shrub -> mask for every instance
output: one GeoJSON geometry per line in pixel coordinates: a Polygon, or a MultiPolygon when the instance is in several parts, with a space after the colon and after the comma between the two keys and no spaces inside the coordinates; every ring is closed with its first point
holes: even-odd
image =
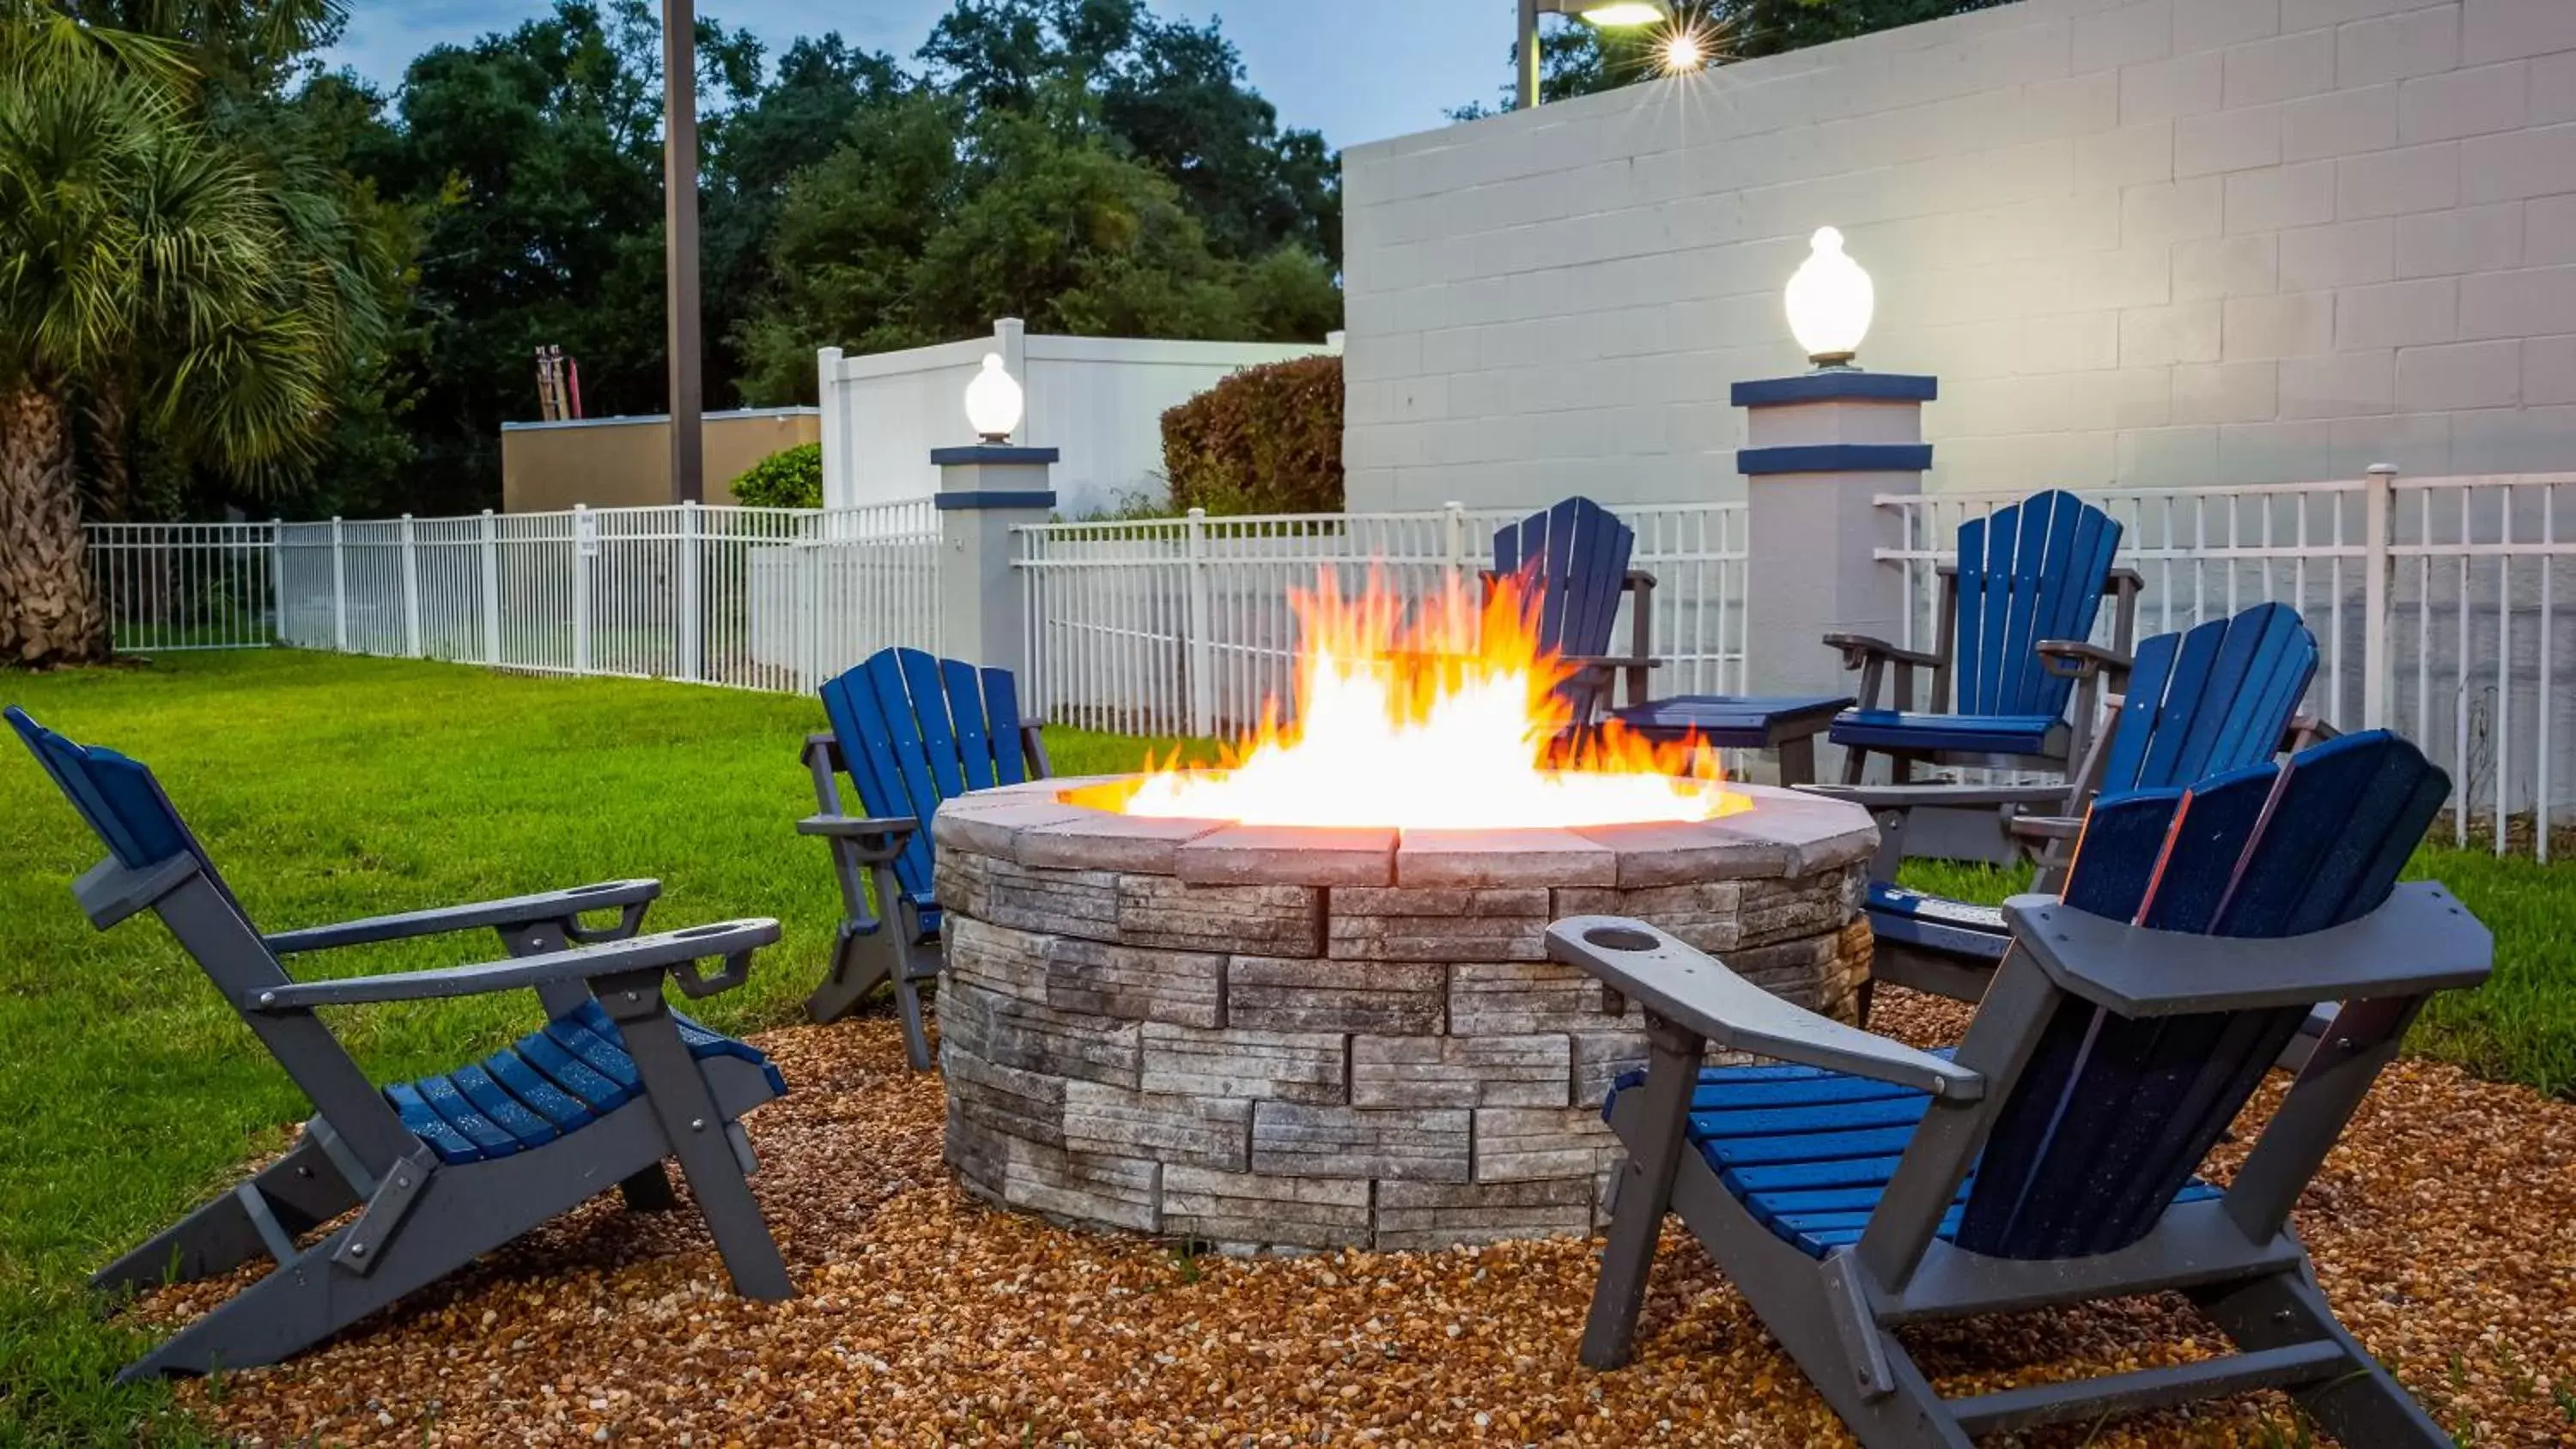
{"type": "Polygon", "coordinates": [[[741,474],[730,486],[737,502],[747,507],[820,508],[823,503],[822,449],[819,443],[810,443],[774,452],[741,474]]]}
{"type": "Polygon", "coordinates": [[[1318,356],[1248,368],[1162,415],[1165,459],[1174,509],[1203,508],[1212,514],[1340,512],[1345,501],[1342,450],[1344,396],[1341,358],[1318,356]]]}

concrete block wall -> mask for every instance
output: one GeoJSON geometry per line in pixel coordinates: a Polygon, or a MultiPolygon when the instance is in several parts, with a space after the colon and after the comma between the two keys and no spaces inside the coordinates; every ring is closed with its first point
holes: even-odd
{"type": "Polygon", "coordinates": [[[1877,280],[1879,307],[1864,366],[1940,375],[1943,395],[1925,411],[1936,489],[2204,485],[2345,477],[2383,460],[2415,474],[2576,469],[2576,0],[2026,0],[2020,4],[1363,147],[1345,153],[1349,500],[1354,509],[1544,502],[1578,490],[1615,503],[1740,497],[1741,415],[1726,402],[1730,382],[1803,370],[1779,300],[1815,226],[1836,224],[1877,280]]]}

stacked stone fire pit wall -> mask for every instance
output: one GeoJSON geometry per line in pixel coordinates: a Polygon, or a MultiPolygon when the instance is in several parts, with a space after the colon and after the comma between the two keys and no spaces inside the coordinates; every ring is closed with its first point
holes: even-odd
{"type": "Polygon", "coordinates": [[[1666,927],[1787,1000],[1849,1020],[1870,956],[1858,902],[1875,834],[1864,811],[1816,797],[1743,786],[1757,809],[1708,824],[1488,832],[1287,829],[1124,817],[1062,803],[1083,781],[1052,781],[979,793],[944,805],[935,824],[947,965],[938,996],[951,1164],[977,1196],[1064,1222],[1197,1239],[1225,1250],[1423,1247],[1590,1231],[1598,1221],[1617,1144],[1597,1112],[1609,1083],[1645,1059],[1640,1015],[1606,1016],[1597,981],[1544,959],[1542,931],[1553,918],[1590,913],[1630,914],[1666,927]]]}

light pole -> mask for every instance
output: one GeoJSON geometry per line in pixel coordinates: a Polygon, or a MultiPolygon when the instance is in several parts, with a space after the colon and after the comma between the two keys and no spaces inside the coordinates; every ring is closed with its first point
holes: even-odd
{"type": "Polygon", "coordinates": [[[672,501],[702,503],[704,496],[702,430],[701,305],[698,197],[699,146],[696,110],[693,0],[663,0],[663,59],[665,74],[666,297],[672,501]]]}
{"type": "Polygon", "coordinates": [[[1631,28],[1669,20],[1672,14],[1668,0],[1519,0],[1519,24],[1518,35],[1519,107],[1526,110],[1539,104],[1541,61],[1539,41],[1539,17],[1543,14],[1574,15],[1599,28],[1631,28]]]}

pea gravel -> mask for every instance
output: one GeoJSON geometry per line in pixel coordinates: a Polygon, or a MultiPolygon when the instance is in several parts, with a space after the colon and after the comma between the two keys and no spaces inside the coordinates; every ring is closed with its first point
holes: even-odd
{"type": "MultiPolygon", "coordinates": [[[[609,1195],[296,1363],[187,1386],[183,1399],[219,1432],[247,1445],[1065,1445],[1524,1444],[1842,1445],[1849,1437],[1677,1223],[1669,1224],[1633,1366],[1601,1376],[1574,1356],[1599,1245],[1556,1240],[1423,1254],[1359,1253],[1248,1260],[1185,1257],[1166,1244],[1077,1233],[985,1208],[957,1191],[941,1167],[942,1105],[937,1076],[907,1074],[894,1025],[875,1019],[761,1036],[795,1089],[748,1120],[765,1165],[755,1184],[804,1296],[775,1307],[734,1300],[694,1213],[630,1216],[609,1195]]],[[[2297,1213],[2323,1283],[2347,1322],[2467,1445],[2576,1445],[2576,1106],[2412,1061],[2391,1069],[2297,1213]]],[[[1956,1393],[2203,1356],[2224,1346],[2180,1299],[2151,1298],[1908,1333],[1941,1388],[1956,1393]]],[[[2042,1446],[2297,1445],[2313,1441],[2286,1399],[2267,1395],[2031,1437],[2042,1446]]],[[[1889,990],[1876,1024],[1923,1043],[1956,1038],[1962,1010],[1889,990]]],[[[149,1321],[182,1321],[230,1292],[229,1282],[164,1291],[131,1310],[149,1321]]],[[[2246,1138],[2277,1100],[2278,1077],[2239,1126],[2246,1138]]]]}

